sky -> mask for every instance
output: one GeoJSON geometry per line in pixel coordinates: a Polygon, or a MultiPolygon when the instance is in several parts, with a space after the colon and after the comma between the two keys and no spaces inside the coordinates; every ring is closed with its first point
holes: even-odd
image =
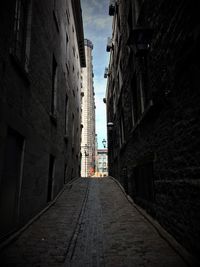
{"type": "Polygon", "coordinates": [[[94,46],[93,51],[93,61],[94,83],[95,96],[96,110],[96,131],[98,139],[98,148],[103,148],[102,140],[105,139],[107,140],[106,111],[106,106],[103,102],[106,92],[106,87],[107,79],[104,78],[104,71],[106,66],[107,68],[109,61],[109,54],[106,50],[107,41],[107,37],[110,37],[112,33],[111,29],[112,27],[112,17],[108,16],[109,4],[109,0],[81,0],[82,11],[84,30],[84,38],[88,39],[92,42],[94,46]]]}

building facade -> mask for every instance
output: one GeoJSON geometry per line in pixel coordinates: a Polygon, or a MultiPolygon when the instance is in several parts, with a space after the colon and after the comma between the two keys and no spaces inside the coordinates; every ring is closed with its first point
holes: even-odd
{"type": "Polygon", "coordinates": [[[96,169],[95,176],[97,177],[101,177],[108,176],[108,164],[107,149],[99,149],[97,150],[96,165],[96,169]]]}
{"type": "Polygon", "coordinates": [[[81,148],[81,153],[82,157],[81,164],[81,177],[85,177],[94,175],[95,169],[95,153],[96,149],[95,130],[95,105],[93,77],[93,72],[92,55],[93,45],[91,41],[85,38],[85,50],[86,64],[86,68],[82,68],[81,78],[82,86],[82,123],[83,127],[82,131],[81,148]]]}
{"type": "Polygon", "coordinates": [[[80,175],[80,148],[81,126],[81,109],[80,105],[81,93],[81,67],[85,67],[84,41],[81,8],[79,0],[72,1],[58,0],[31,1],[15,0],[0,4],[0,132],[0,241],[4,239],[25,224],[57,196],[67,181],[80,175]]]}
{"type": "Polygon", "coordinates": [[[113,32],[107,46],[107,51],[110,51],[110,63],[104,74],[108,78],[106,99],[107,107],[109,173],[120,181],[129,195],[153,216],[189,250],[197,255],[200,251],[200,218],[199,214],[200,202],[199,196],[200,192],[199,185],[200,166],[199,155],[200,140],[199,135],[200,127],[199,118],[200,108],[199,104],[200,98],[199,86],[200,82],[200,63],[199,59],[200,31],[197,12],[194,5],[188,1],[148,1],[110,1],[109,14],[113,16],[113,32]]]}

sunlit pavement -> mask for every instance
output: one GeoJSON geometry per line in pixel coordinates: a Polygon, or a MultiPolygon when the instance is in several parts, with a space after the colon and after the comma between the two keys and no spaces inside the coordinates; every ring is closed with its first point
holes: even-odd
{"type": "Polygon", "coordinates": [[[155,228],[128,200],[125,194],[113,179],[107,177],[105,178],[82,178],[75,180],[72,184],[67,186],[56,202],[22,233],[16,241],[5,247],[1,254],[0,266],[33,266],[35,267],[66,266],[148,266],[175,267],[188,266],[185,261],[165,239],[161,237],[155,228]]]}

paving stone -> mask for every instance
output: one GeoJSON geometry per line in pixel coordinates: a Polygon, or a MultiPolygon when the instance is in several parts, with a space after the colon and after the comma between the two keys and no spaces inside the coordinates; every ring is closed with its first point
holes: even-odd
{"type": "Polygon", "coordinates": [[[111,178],[82,178],[76,181],[70,191],[65,190],[54,205],[50,208],[28,228],[19,236],[19,238],[2,250],[0,257],[0,266],[5,267],[17,266],[52,267],[111,266],[133,266],[135,267],[140,266],[183,267],[187,265],[175,251],[158,233],[155,229],[139,212],[127,199],[117,184],[111,178]]]}

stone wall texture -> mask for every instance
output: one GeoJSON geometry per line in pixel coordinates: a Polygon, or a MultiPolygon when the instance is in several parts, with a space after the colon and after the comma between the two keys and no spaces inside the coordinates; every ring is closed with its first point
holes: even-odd
{"type": "Polygon", "coordinates": [[[143,1],[132,1],[120,2],[114,18],[114,25],[118,25],[113,32],[113,41],[114,45],[110,65],[111,74],[108,78],[107,93],[107,110],[108,120],[114,123],[113,129],[108,132],[109,160],[110,174],[118,178],[130,195],[153,216],[191,252],[198,255],[200,251],[200,167],[200,121],[199,117],[200,111],[200,93],[199,89],[200,79],[200,54],[199,50],[200,42],[200,27],[197,9],[191,1],[143,1]],[[146,107],[145,111],[137,123],[133,123],[132,111],[135,101],[134,93],[139,82],[139,58],[134,56],[132,50],[127,44],[131,29],[137,25],[153,28],[153,36],[150,50],[147,57],[147,69],[146,74],[148,94],[153,104],[146,107]],[[123,116],[124,127],[124,140],[120,146],[120,120],[123,116]],[[119,65],[121,69],[121,86],[116,83],[119,65]]]}
{"type": "MultiPolygon", "coordinates": [[[[2,238],[20,227],[45,207],[49,201],[56,197],[68,180],[80,176],[80,136],[81,132],[80,87],[80,58],[77,39],[78,31],[76,27],[73,14],[74,10],[70,2],[62,0],[56,1],[50,0],[38,1],[26,1],[33,5],[29,6],[32,13],[30,27],[25,29],[29,32],[30,41],[29,62],[28,71],[17,59],[12,50],[13,44],[15,9],[16,1],[9,0],[5,3],[1,3],[0,12],[1,21],[0,26],[0,193],[8,192],[8,199],[10,190],[15,199],[11,212],[7,217],[8,222],[11,226],[6,229],[1,225],[0,234],[2,238]],[[12,189],[12,181],[6,182],[5,166],[6,162],[5,156],[9,129],[13,129],[24,141],[24,154],[20,172],[21,176],[15,176],[14,189],[12,189]],[[51,115],[53,67],[53,56],[57,64],[57,76],[56,117],[51,115]],[[51,189],[52,193],[50,199],[47,201],[50,172],[52,172],[53,179],[51,189]],[[50,171],[50,154],[55,158],[54,170],[50,171]],[[68,100],[68,108],[66,111],[66,96],[68,100]]],[[[0,217],[3,217],[7,208],[2,202],[8,203],[1,197],[0,217]]]]}

